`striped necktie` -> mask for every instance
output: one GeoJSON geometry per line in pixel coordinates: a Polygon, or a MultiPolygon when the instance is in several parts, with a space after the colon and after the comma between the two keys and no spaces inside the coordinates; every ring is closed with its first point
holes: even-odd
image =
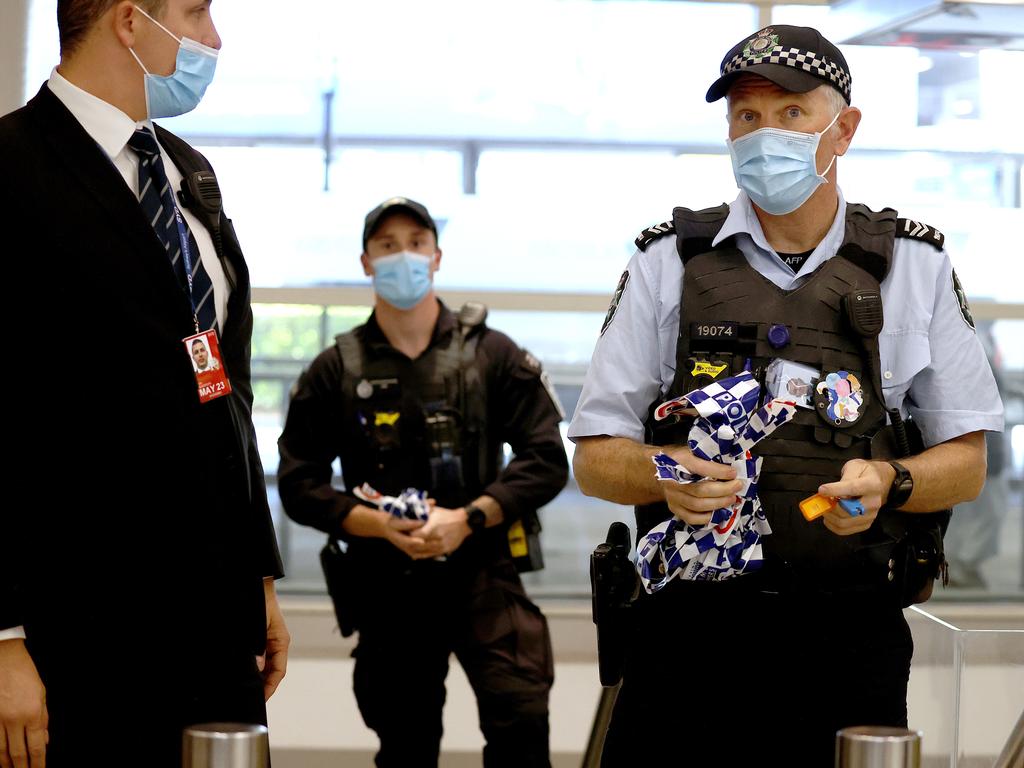
{"type": "MultiPolygon", "coordinates": [[[[138,179],[140,204],[158,239],[164,247],[176,276],[183,289],[189,291],[181,239],[176,218],[176,210],[173,193],[165,171],[159,147],[155,138],[148,128],[142,128],[135,131],[127,144],[137,153],[139,160],[138,179]]],[[[191,301],[201,331],[216,327],[217,322],[212,282],[202,264],[197,244],[183,217],[182,224],[187,240],[192,272],[191,301]]]]}

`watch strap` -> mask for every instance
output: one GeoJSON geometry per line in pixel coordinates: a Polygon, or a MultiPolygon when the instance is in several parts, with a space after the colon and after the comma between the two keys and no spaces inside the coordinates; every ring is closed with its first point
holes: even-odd
{"type": "Polygon", "coordinates": [[[886,507],[890,509],[897,509],[906,503],[912,494],[914,486],[913,479],[910,472],[901,463],[894,461],[889,461],[890,466],[895,470],[896,474],[890,487],[886,503],[886,507]]]}

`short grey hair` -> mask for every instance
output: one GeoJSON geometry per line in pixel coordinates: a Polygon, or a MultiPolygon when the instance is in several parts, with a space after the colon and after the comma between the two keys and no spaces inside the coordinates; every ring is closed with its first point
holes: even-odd
{"type": "MultiPolygon", "coordinates": [[[[839,91],[829,85],[819,85],[818,88],[825,88],[824,92],[825,96],[828,100],[828,114],[835,118],[838,115],[850,105],[839,91]]],[[[835,125],[828,130],[834,130],[839,127],[835,125]]]]}

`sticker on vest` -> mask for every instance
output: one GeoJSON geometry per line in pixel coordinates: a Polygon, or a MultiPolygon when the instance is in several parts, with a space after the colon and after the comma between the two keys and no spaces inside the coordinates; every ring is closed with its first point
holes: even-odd
{"type": "Polygon", "coordinates": [[[718,377],[721,373],[727,369],[728,365],[727,363],[716,364],[704,359],[688,358],[694,366],[690,372],[691,376],[707,376],[713,379],[718,377]]]}
{"type": "Polygon", "coordinates": [[[383,395],[389,398],[396,398],[400,396],[399,380],[396,378],[389,378],[385,379],[372,379],[374,380],[361,379],[357,384],[355,390],[356,396],[362,399],[369,399],[377,395],[383,395]]]}
{"type": "Polygon", "coordinates": [[[969,306],[967,297],[962,285],[954,269],[951,275],[952,280],[953,290],[956,297],[961,315],[964,321],[972,330],[977,330],[969,306]]]}
{"type": "Polygon", "coordinates": [[[603,323],[599,335],[603,335],[611,323],[613,319],[622,296],[629,279],[629,271],[625,270],[621,276],[614,293],[603,323]]]}
{"type": "Polygon", "coordinates": [[[862,418],[866,396],[858,377],[853,373],[841,370],[828,373],[815,387],[814,400],[819,416],[834,427],[845,428],[853,425],[862,418]]]}
{"type": "Polygon", "coordinates": [[[399,418],[400,414],[399,412],[375,412],[374,417],[375,415],[374,426],[395,426],[399,418]]]}
{"type": "Polygon", "coordinates": [[[814,409],[812,382],[820,377],[820,371],[805,365],[784,359],[778,358],[770,363],[767,369],[765,383],[770,397],[793,401],[797,406],[810,409],[814,409]]]}
{"type": "Polygon", "coordinates": [[[739,324],[735,322],[705,323],[698,322],[694,322],[690,324],[690,336],[692,341],[721,340],[736,340],[739,336],[739,324]]]}

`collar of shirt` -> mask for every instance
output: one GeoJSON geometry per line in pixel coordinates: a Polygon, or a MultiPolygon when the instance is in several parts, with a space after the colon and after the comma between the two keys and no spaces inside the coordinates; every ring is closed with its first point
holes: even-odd
{"type": "MultiPolygon", "coordinates": [[[[52,93],[61,101],[88,134],[108,157],[134,196],[138,199],[138,156],[127,144],[136,129],[147,127],[155,134],[154,124],[148,119],[137,123],[116,107],[69,82],[54,68],[47,84],[52,93]]],[[[225,262],[225,267],[215,256],[216,252],[210,234],[190,210],[183,208],[182,213],[196,241],[206,270],[214,287],[217,317],[223,330],[228,317],[227,303],[230,292],[224,270],[232,267],[225,262]]],[[[179,189],[182,181],[181,172],[160,145],[165,172],[172,189],[179,189]]]]}
{"type": "MultiPolygon", "coordinates": [[[[453,332],[457,324],[455,316],[440,299],[437,299],[439,306],[439,314],[427,349],[433,348],[453,332]]],[[[364,333],[364,340],[367,346],[393,348],[376,320],[376,314],[374,310],[366,321],[364,333]]]]}
{"type": "Polygon", "coordinates": [[[735,236],[737,246],[755,270],[783,290],[791,290],[798,286],[824,262],[835,255],[842,243],[845,235],[845,214],[846,204],[841,190],[837,187],[839,203],[835,217],[829,230],[795,275],[767,240],[749,198],[745,192],[741,192],[729,207],[729,213],[721,229],[711,245],[716,246],[727,238],[735,236]]]}
{"type": "Polygon", "coordinates": [[[128,141],[137,129],[144,127],[154,130],[151,121],[147,120],[137,123],[116,107],[71,83],[54,68],[47,84],[56,97],[64,104],[85,130],[113,161],[124,151],[128,141]]]}

